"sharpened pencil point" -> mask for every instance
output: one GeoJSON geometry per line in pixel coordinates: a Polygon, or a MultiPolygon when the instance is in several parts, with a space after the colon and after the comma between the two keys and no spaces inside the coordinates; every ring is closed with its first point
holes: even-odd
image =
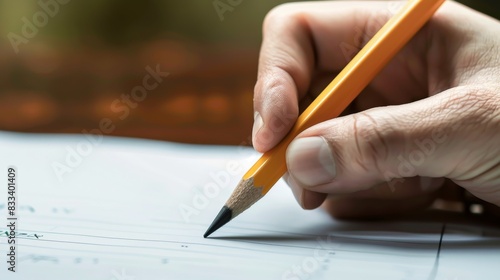
{"type": "Polygon", "coordinates": [[[224,206],[214,220],[207,230],[203,237],[206,238],[211,234],[224,225],[232,219],[232,210],[226,206],[224,206]]]}

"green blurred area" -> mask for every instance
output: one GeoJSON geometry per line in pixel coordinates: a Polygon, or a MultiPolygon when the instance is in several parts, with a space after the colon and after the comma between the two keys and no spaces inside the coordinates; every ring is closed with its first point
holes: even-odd
{"type": "MultiPolygon", "coordinates": [[[[140,1],[122,0],[63,0],[69,3],[60,5],[60,12],[50,20],[46,27],[42,28],[37,36],[48,38],[56,42],[75,44],[88,44],[96,42],[112,45],[120,45],[146,41],[166,37],[178,37],[203,42],[214,42],[229,41],[254,45],[259,44],[261,35],[261,23],[266,13],[273,7],[279,4],[294,1],[278,0],[255,1],[247,0],[194,0],[188,1],[144,0],[140,1]],[[224,5],[231,6],[223,12],[222,17],[220,11],[224,9],[224,5]]],[[[41,9],[39,2],[49,2],[58,0],[24,0],[20,1],[0,0],[0,32],[4,41],[9,31],[19,34],[23,23],[20,18],[26,17],[31,20],[33,15],[41,9]]],[[[461,2],[471,7],[493,16],[499,17],[500,1],[490,0],[462,0],[461,2]]]]}
{"type": "MultiPolygon", "coordinates": [[[[84,44],[91,42],[100,42],[112,45],[126,44],[165,37],[177,37],[204,42],[234,41],[244,44],[258,44],[260,40],[260,25],[266,13],[273,7],[282,3],[292,1],[278,0],[256,1],[245,0],[215,1],[181,1],[143,0],[139,1],[121,0],[73,0],[60,5],[60,10],[40,32],[37,36],[48,38],[65,43],[84,44]],[[230,6],[230,2],[237,5],[230,6]],[[229,5],[230,9],[223,5],[229,5]]],[[[23,23],[20,18],[25,17],[31,20],[35,12],[42,10],[38,2],[52,0],[22,1],[0,0],[0,29],[4,40],[9,32],[20,33],[23,23]]]]}

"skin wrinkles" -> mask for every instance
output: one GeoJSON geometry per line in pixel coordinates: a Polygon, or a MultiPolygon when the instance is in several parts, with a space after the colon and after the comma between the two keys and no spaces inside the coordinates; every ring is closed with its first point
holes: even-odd
{"type": "MultiPolygon", "coordinates": [[[[319,137],[325,139],[330,151],[319,141],[300,141],[294,147],[303,162],[295,164],[293,154],[286,153],[289,166],[307,169],[298,171],[289,169],[289,184],[301,205],[308,209],[322,206],[333,215],[347,217],[382,216],[424,209],[438,197],[449,200],[461,199],[462,195],[449,195],[460,192],[464,188],[487,202],[500,203],[500,147],[500,116],[499,112],[500,64],[500,22],[448,0],[424,27],[380,73],[344,112],[342,117],[332,119],[306,129],[296,138],[319,137]],[[306,176],[308,167],[319,177],[330,180],[327,174],[318,175],[322,168],[316,165],[335,166],[337,172],[329,183],[313,186],[300,185],[296,182],[322,182],[311,177],[293,178],[298,174],[306,176]],[[331,152],[335,163],[317,162],[319,158],[323,161],[329,157],[319,157],[315,147],[302,145],[319,145],[323,152],[331,152]]],[[[355,50],[366,44],[368,40],[390,17],[388,2],[369,1],[362,3],[333,1],[329,2],[295,3],[275,8],[266,19],[264,37],[259,64],[258,84],[255,88],[255,110],[262,115],[264,124],[269,125],[275,115],[304,108],[326,84],[328,76],[332,77],[341,70],[355,50]],[[343,53],[341,44],[351,45],[351,52],[343,53]]],[[[255,147],[262,152],[268,150],[284,136],[292,125],[273,133],[274,140],[255,147]]],[[[262,139],[263,135],[257,134],[255,140],[262,139]]]]}

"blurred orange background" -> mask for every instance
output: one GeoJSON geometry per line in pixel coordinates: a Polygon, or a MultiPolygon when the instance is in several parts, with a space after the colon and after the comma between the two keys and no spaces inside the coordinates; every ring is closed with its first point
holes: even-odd
{"type": "MultiPolygon", "coordinates": [[[[90,0],[84,1],[54,0],[18,1],[0,0],[0,130],[28,132],[79,133],[99,128],[101,119],[109,118],[116,127],[110,135],[148,138],[191,143],[249,145],[253,118],[252,97],[257,69],[258,54],[261,37],[261,24],[265,15],[272,7],[288,1],[281,0],[263,1],[235,0],[196,1],[122,0],[90,0]],[[112,109],[113,102],[130,93],[135,86],[141,85],[148,66],[157,67],[170,74],[134,108],[130,108],[130,114],[125,118],[112,109]],[[22,34],[27,20],[37,29],[31,39],[22,34]]],[[[492,12],[495,2],[485,1],[468,1],[476,8],[492,12]]]]}

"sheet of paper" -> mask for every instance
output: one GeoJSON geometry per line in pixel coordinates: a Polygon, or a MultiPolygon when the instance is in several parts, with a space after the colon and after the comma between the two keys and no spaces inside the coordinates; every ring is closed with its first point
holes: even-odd
{"type": "Polygon", "coordinates": [[[212,238],[204,239],[202,235],[246,170],[259,156],[249,148],[187,145],[153,141],[107,137],[101,138],[82,136],[0,133],[0,183],[0,202],[1,258],[8,261],[9,240],[7,193],[8,166],[16,168],[16,231],[15,272],[8,271],[10,264],[5,261],[0,262],[0,279],[104,279],[108,280],[157,279],[487,279],[498,276],[500,260],[500,235],[498,230],[448,225],[440,223],[394,222],[349,223],[335,221],[321,211],[305,211],[299,208],[285,184],[280,181],[264,199],[214,234],[212,238]]]}

